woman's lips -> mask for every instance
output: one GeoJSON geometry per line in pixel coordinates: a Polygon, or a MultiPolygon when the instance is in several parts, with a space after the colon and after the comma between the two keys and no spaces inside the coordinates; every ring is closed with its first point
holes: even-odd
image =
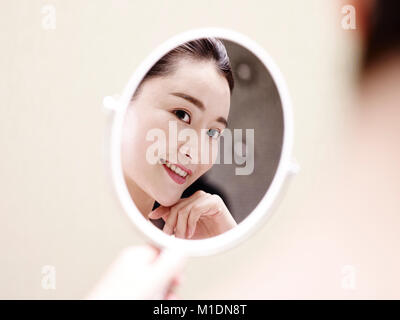
{"type": "Polygon", "coordinates": [[[160,159],[160,163],[162,164],[164,168],[167,172],[173,181],[179,184],[182,184],[186,182],[186,177],[190,174],[192,173],[191,170],[184,167],[180,165],[175,164],[174,166],[179,168],[188,174],[184,177],[183,177],[175,172],[165,164],[170,164],[169,162],[164,159],[160,159]]]}
{"type": "Polygon", "coordinates": [[[173,181],[174,181],[179,184],[182,184],[186,182],[186,177],[183,177],[179,175],[174,172],[164,164],[162,165],[169,175],[173,181]]]}
{"type": "MultiPolygon", "coordinates": [[[[182,165],[178,164],[173,164],[174,165],[179,168],[185,172],[189,175],[193,174],[191,170],[187,168],[182,165]]],[[[172,165],[170,162],[162,158],[159,159],[161,164],[170,164],[172,165]]]]}

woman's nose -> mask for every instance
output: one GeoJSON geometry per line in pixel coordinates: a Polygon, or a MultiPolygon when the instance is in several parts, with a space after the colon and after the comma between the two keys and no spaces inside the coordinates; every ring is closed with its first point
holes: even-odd
{"type": "Polygon", "coordinates": [[[183,145],[182,147],[181,145],[180,151],[183,155],[191,160],[192,160],[192,157],[190,153],[190,147],[187,145],[183,145]]]}

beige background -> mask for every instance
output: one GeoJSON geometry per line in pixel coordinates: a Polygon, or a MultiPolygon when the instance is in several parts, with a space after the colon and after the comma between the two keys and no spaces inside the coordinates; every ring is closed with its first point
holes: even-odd
{"type": "Polygon", "coordinates": [[[351,93],[357,43],[353,31],[344,31],[340,24],[340,8],[327,1],[248,1],[244,7],[241,1],[37,1],[1,1],[0,84],[0,175],[0,215],[0,298],[83,298],[120,250],[126,246],[145,242],[123,213],[113,195],[106,171],[104,140],[107,116],[102,109],[102,96],[120,92],[136,67],[156,45],[179,32],[196,27],[219,26],[233,29],[249,36],[265,48],[276,61],[286,79],[293,102],[295,118],[295,137],[294,154],[302,169],[291,185],[281,205],[271,220],[246,242],[228,252],[210,257],[189,259],[186,270],[186,279],[178,294],[183,299],[229,298],[398,298],[399,278],[396,273],[399,268],[398,218],[393,215],[362,216],[362,211],[355,211],[353,216],[343,211],[329,210],[329,204],[334,203],[329,182],[337,164],[337,149],[349,127],[351,93]],[[44,290],[41,286],[41,269],[43,265],[55,265],[57,274],[56,290],[44,290]],[[56,30],[45,30],[42,26],[42,7],[46,4],[54,5],[56,12],[56,30]],[[352,290],[344,290],[342,268],[351,264],[356,270],[356,287],[352,290]]]}

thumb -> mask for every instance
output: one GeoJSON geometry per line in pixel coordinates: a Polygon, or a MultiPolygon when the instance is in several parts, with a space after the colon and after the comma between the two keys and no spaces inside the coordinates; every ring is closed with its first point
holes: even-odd
{"type": "Polygon", "coordinates": [[[158,290],[156,294],[156,299],[164,299],[167,295],[174,278],[178,276],[183,272],[186,262],[186,257],[184,253],[177,250],[169,249],[163,249],[158,257],[151,267],[152,281],[153,283],[157,284],[158,290]]]}
{"type": "Polygon", "coordinates": [[[169,209],[168,207],[160,206],[159,207],[149,213],[148,216],[151,219],[158,219],[165,215],[165,214],[169,213],[169,209]]]}

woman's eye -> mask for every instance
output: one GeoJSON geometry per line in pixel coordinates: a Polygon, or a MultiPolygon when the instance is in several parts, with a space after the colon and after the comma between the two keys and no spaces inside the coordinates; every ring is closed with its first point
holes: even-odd
{"type": "Polygon", "coordinates": [[[177,117],[185,122],[190,124],[190,115],[186,112],[182,110],[175,110],[174,112],[177,117]]]}
{"type": "Polygon", "coordinates": [[[220,131],[217,129],[209,129],[207,132],[207,136],[208,134],[211,138],[215,138],[215,139],[219,138],[220,135],[220,131]]]}

